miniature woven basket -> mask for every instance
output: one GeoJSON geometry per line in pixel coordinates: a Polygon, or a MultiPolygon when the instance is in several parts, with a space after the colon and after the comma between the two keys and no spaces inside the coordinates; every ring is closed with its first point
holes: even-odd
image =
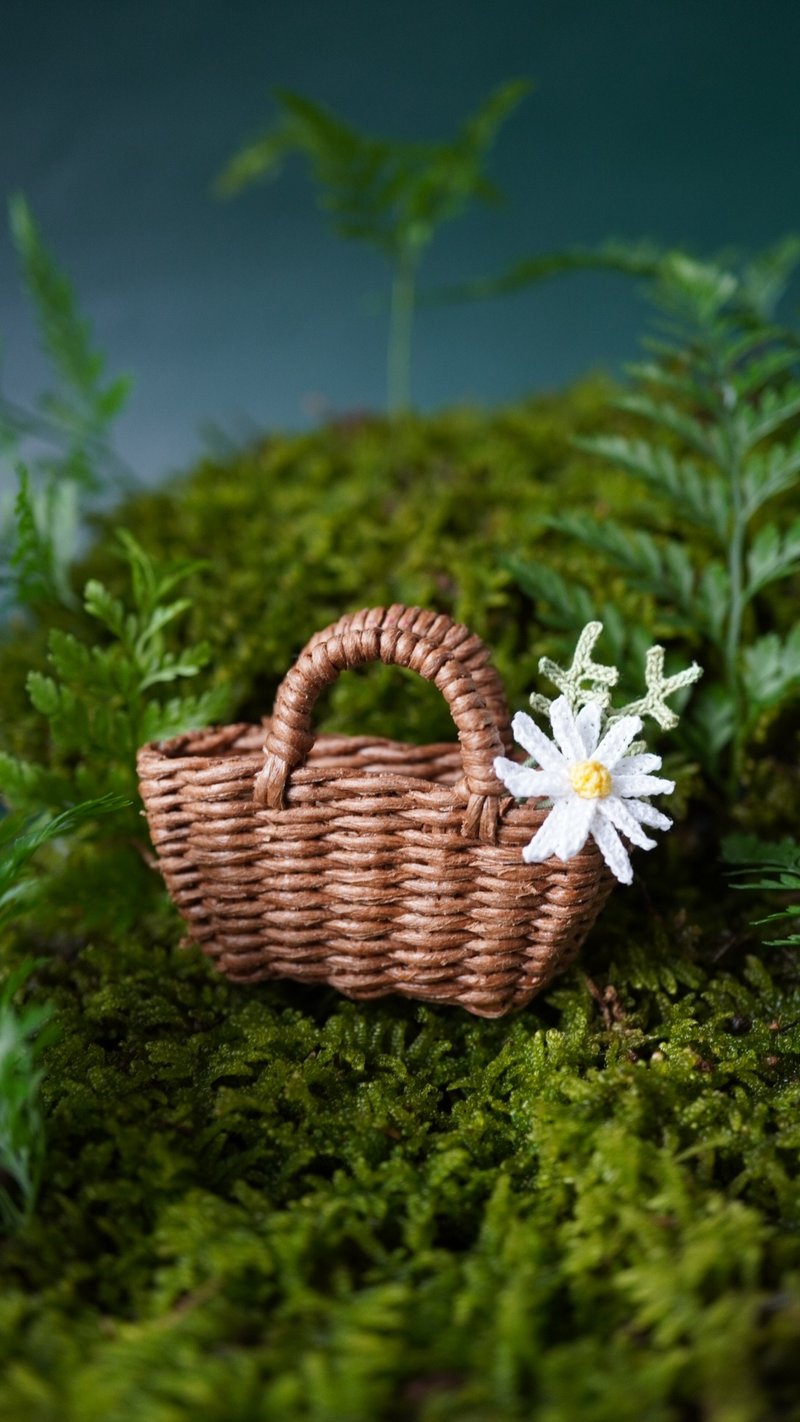
{"type": "Polygon", "coordinates": [[[478,1016],[495,1017],[523,1006],[573,961],[614,882],[592,842],[571,861],[526,865],[520,855],[547,812],[513,800],[493,774],[493,759],[512,747],[505,693],[482,640],[442,614],[396,605],[346,616],[312,638],[278,689],[272,718],[259,727],[241,724],[193,733],[143,747],[137,756],[141,791],[162,874],[195,942],[237,983],[282,977],[331,985],[352,998],[368,999],[396,993],[433,1002],[457,1004],[478,1016]],[[319,693],[346,670],[377,661],[413,670],[439,688],[449,706],[461,742],[420,747],[372,737],[314,736],[310,718],[319,693]]]}

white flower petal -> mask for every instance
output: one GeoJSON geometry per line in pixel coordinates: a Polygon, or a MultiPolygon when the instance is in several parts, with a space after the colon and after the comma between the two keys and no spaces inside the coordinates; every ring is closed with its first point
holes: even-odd
{"type": "Polygon", "coordinates": [[[599,812],[619,830],[635,845],[643,849],[651,849],[656,847],[656,841],[646,835],[640,825],[627,809],[623,801],[613,796],[609,796],[599,803],[599,812]]]}
{"type": "Polygon", "coordinates": [[[621,769],[612,773],[612,787],[613,793],[621,797],[626,797],[664,793],[672,793],[676,787],[674,781],[639,773],[627,774],[621,769]]]}
{"type": "Polygon", "coordinates": [[[568,782],[565,775],[558,775],[551,772],[538,771],[528,766],[521,765],[504,757],[496,757],[493,763],[495,775],[516,798],[547,798],[565,793],[568,789],[568,782]]]}
{"type": "Polygon", "coordinates": [[[555,741],[568,762],[576,762],[585,759],[585,749],[583,737],[576,723],[575,717],[566,697],[562,696],[553,702],[550,708],[550,718],[555,741]]]}
{"type": "Polygon", "coordinates": [[[557,845],[560,841],[563,821],[568,812],[568,803],[563,800],[557,803],[532,839],[523,850],[522,857],[526,863],[542,862],[557,852],[557,845]]]}
{"type": "Polygon", "coordinates": [[[546,771],[565,771],[565,761],[560,752],[525,712],[516,712],[512,722],[512,729],[515,739],[546,771]]]}
{"type": "Polygon", "coordinates": [[[589,702],[581,708],[576,717],[576,723],[580,732],[583,743],[584,753],[587,759],[593,757],[599,740],[602,711],[598,702],[589,702]]]}
{"type": "Polygon", "coordinates": [[[638,773],[648,773],[661,768],[662,760],[660,756],[652,753],[646,753],[630,756],[625,756],[617,763],[617,770],[619,774],[638,773]]]}
{"type": "Polygon", "coordinates": [[[672,827],[673,821],[649,803],[628,798],[625,802],[627,811],[640,823],[666,831],[672,827]]]}
{"type": "Polygon", "coordinates": [[[629,857],[614,827],[607,818],[597,815],[592,827],[592,835],[607,865],[618,880],[623,883],[628,884],[632,882],[633,873],[629,857]]]}
{"type": "Polygon", "coordinates": [[[596,748],[593,757],[612,771],[635,737],[642,728],[642,720],[637,716],[625,716],[611,726],[596,748]]]}
{"type": "Polygon", "coordinates": [[[567,807],[567,813],[560,817],[558,838],[555,852],[562,861],[568,861],[581,851],[588,837],[600,803],[596,798],[587,800],[571,796],[565,803],[567,807]]]}

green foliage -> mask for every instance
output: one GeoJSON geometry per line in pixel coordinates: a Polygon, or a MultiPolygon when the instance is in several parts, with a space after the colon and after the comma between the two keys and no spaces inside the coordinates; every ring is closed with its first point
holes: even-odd
{"type": "Polygon", "coordinates": [[[112,829],[93,827],[52,870],[47,883],[47,917],[84,930],[96,922],[134,920],[152,897],[153,882],[142,857],[145,828],[140,815],[135,760],[140,744],[224,719],[231,697],[225,686],[212,686],[196,694],[175,690],[180,683],[197,675],[209,661],[208,644],[175,646],[172,628],[190,610],[190,598],[172,596],[178,586],[206,565],[185,559],[162,566],[149,557],[130,534],[122,530],[117,538],[130,578],[129,602],[112,594],[98,579],[87,581],[83,604],[96,641],[53,627],[48,636],[48,671],[29,670],[25,683],[32,707],[47,723],[47,753],[33,758],[0,749],[0,794],[21,815],[38,815],[45,806],[56,810],[81,798],[115,811],[112,829]]]}
{"type": "MultiPolygon", "coordinates": [[[[698,781],[699,813],[680,821],[626,896],[614,895],[575,969],[519,1017],[491,1022],[395,999],[356,1006],[327,991],[281,983],[234,988],[194,951],[178,949],[182,930],[114,827],[96,843],[87,828],[75,849],[86,884],[81,911],[63,934],[64,894],[15,925],[1,948],[8,963],[48,946],[36,987],[55,1004],[61,1029],[41,1090],[49,1150],[36,1213],[0,1256],[0,1417],[52,1422],[453,1422],[680,1421],[797,1422],[796,1337],[800,1319],[800,1193],[792,1164],[798,1144],[800,993],[791,956],[770,952],[770,973],[744,950],[757,947],[748,899],[728,891],[709,861],[709,789],[698,781]]],[[[276,684],[311,633],[349,608],[397,600],[440,606],[475,627],[494,648],[513,706],[522,705],[542,655],[561,656],[561,637],[511,577],[507,559],[521,541],[537,557],[553,545],[545,520],[596,498],[596,474],[571,437],[607,426],[608,390],[595,384],[488,415],[466,410],[429,419],[367,420],[265,442],[228,463],[210,462],[173,488],[140,494],[121,514],[157,566],[155,582],[142,576],[139,600],[159,581],[162,560],[213,558],[213,566],[190,584],[191,604],[163,629],[165,653],[208,641],[215,685],[235,688],[237,717],[268,713],[276,684]]],[[[429,742],[455,734],[443,699],[419,678],[378,667],[340,678],[317,720],[331,728],[429,742]]],[[[630,652],[668,634],[657,610],[575,543],[561,541],[555,583],[612,606],[606,638],[630,652]]],[[[104,616],[101,650],[118,646],[136,606],[115,541],[103,538],[83,574],[106,591],[60,629],[88,650],[104,616]]],[[[38,776],[43,718],[21,709],[18,666],[37,652],[9,641],[3,649],[1,733],[38,776]]],[[[763,746],[764,773],[796,814],[796,780],[783,743],[780,766],[763,746]]],[[[612,469],[602,489],[606,517],[629,517],[632,482],[612,469]]],[[[756,782],[745,788],[774,838],[785,812],[756,782]]],[[[782,582],[760,595],[781,626],[794,615],[782,582]]],[[[181,601],[182,585],[157,592],[157,607],[181,601]]],[[[157,681],[141,694],[162,703],[172,692],[157,681]]]]}
{"type": "Polygon", "coordinates": [[[596,247],[572,247],[560,251],[543,253],[516,262],[505,272],[496,277],[478,278],[427,291],[423,294],[426,304],[455,301],[492,299],[516,293],[554,277],[587,271],[601,271],[647,279],[656,277],[664,254],[663,249],[650,241],[632,242],[609,238],[596,247]]]}
{"type": "MultiPolygon", "coordinates": [[[[426,293],[428,302],[491,299],[511,295],[549,278],[582,271],[601,271],[650,280],[657,280],[674,260],[677,254],[648,239],[637,240],[610,238],[595,247],[576,246],[555,252],[541,253],[517,261],[502,274],[451,285],[426,293]]],[[[728,297],[735,312],[745,324],[770,322],[800,261],[800,235],[790,233],[751,259],[729,250],[717,257],[717,263],[727,268],[733,265],[737,268],[735,288],[731,288],[728,297]]]]}
{"type": "Polygon", "coordinates": [[[55,816],[41,815],[21,829],[18,816],[4,815],[0,820],[0,932],[22,911],[30,907],[36,891],[36,881],[24,875],[30,861],[43,845],[73,834],[77,829],[99,816],[124,808],[127,802],[119,797],[109,795],[94,801],[87,801],[71,807],[55,816]]]}
{"type": "MultiPolygon", "coordinates": [[[[653,359],[632,369],[640,389],[616,402],[619,410],[652,428],[651,438],[614,434],[580,439],[580,447],[623,471],[657,498],[641,510],[645,520],[659,524],[659,504],[674,533],[667,533],[663,525],[649,529],[587,511],[561,514],[549,520],[552,530],[576,540],[619,570],[629,585],[662,607],[672,636],[697,649],[710,675],[690,721],[691,744],[709,772],[725,781],[732,796],[739,793],[745,749],[766,709],[780,706],[800,690],[800,626],[768,630],[769,606],[763,595],[770,586],[795,577],[800,570],[800,522],[763,522],[763,506],[800,488],[800,447],[793,428],[800,414],[800,382],[795,376],[798,348],[789,334],[756,321],[753,273],[741,276],[715,265],[701,265],[676,252],[661,262],[656,300],[669,319],[664,338],[652,343],[653,359]]],[[[571,610],[560,605],[560,589],[534,568],[524,570],[526,591],[540,589],[563,623],[571,610]]]]}
{"type": "Polygon", "coordinates": [[[228,692],[216,687],[196,695],[182,693],[165,700],[160,688],[196,676],[208,662],[211,650],[206,642],[174,651],[167,642],[167,630],[191,608],[190,597],[171,598],[174,589],[205,566],[200,560],[184,560],[162,568],[144,552],[133,536],[123,530],[117,535],[130,575],[130,605],[117,598],[97,579],[88,580],[84,594],[84,609],[95,625],[95,645],[56,627],[48,636],[50,675],[33,669],[26,678],[32,707],[48,720],[52,763],[42,768],[0,754],[0,784],[12,805],[25,811],[68,798],[73,787],[83,798],[115,793],[136,797],[135,758],[138,747],[145,741],[167,737],[189,728],[219,720],[227,707],[228,692]]]}
{"type": "Polygon", "coordinates": [[[9,202],[10,230],[18,254],[23,280],[37,320],[41,347],[52,368],[55,384],[41,395],[34,411],[24,409],[0,391],[0,452],[19,476],[14,521],[5,514],[0,521],[0,551],[10,570],[0,580],[11,600],[19,604],[74,603],[68,570],[76,552],[82,504],[122,467],[111,446],[111,430],[127,399],[131,382],[125,377],[107,379],[103,355],[93,346],[88,322],[81,316],[71,284],[47,248],[25,198],[17,194],[9,202]]]}
{"type": "Polygon", "coordinates": [[[723,857],[728,864],[736,866],[737,888],[764,893],[777,893],[790,899],[778,909],[755,922],[762,924],[780,923],[784,928],[798,926],[798,930],[785,937],[768,940],[776,946],[800,946],[800,843],[795,839],[787,838],[777,843],[769,843],[751,835],[732,835],[723,842],[723,857]]]}
{"type": "MultiPolygon", "coordinates": [[[[44,1051],[56,1039],[56,1029],[51,1021],[52,1009],[47,1005],[26,1004],[21,1010],[14,1007],[13,999],[24,986],[36,966],[26,961],[8,977],[0,992],[0,1233],[14,1231],[30,1220],[40,1185],[44,1156],[45,1134],[39,1097],[42,1075],[41,1059],[44,1051]]],[[[0,875],[6,866],[0,860],[0,875]]]]}
{"type": "Polygon", "coordinates": [[[276,96],[281,115],[275,125],[237,153],[218,178],[216,188],[219,195],[232,196],[253,183],[277,177],[287,157],[299,152],[308,162],[320,194],[320,204],[330,215],[334,231],[345,238],[364,242],[378,249],[392,265],[393,281],[389,343],[388,398],[390,411],[405,408],[409,402],[411,341],[417,269],[438,228],[461,215],[473,201],[497,201],[499,194],[484,174],[485,159],[503,122],[530,89],[529,83],[515,79],[496,88],[449,142],[411,142],[363,135],[323,107],[298,94],[281,90],[276,96]]]}

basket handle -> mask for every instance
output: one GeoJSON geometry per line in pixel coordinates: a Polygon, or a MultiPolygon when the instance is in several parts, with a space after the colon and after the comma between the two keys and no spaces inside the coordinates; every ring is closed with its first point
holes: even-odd
{"type": "Polygon", "coordinates": [[[369,609],[344,618],[313,636],[279,687],[265,747],[265,763],[257,778],[254,791],[256,804],[274,809],[283,808],[288,777],[306,759],[315,741],[310,716],[319,694],[343,672],[375,661],[412,669],[437,686],[447,701],[460,737],[467,802],[461,833],[491,842],[495,837],[501,799],[508,796],[492,770],[494,757],[504,752],[504,740],[495,718],[509,721],[504,696],[494,669],[482,681],[493,702],[491,709],[476,683],[475,675],[462,661],[458,650],[463,647],[478,670],[486,669],[488,654],[480,641],[448,618],[397,605],[389,609],[369,609]]]}
{"type": "Polygon", "coordinates": [[[373,608],[342,616],[337,622],[313,634],[305,649],[311,650],[331,637],[346,632],[393,625],[434,647],[443,647],[453,652],[464,668],[471,675],[477,690],[487,705],[499,732],[505,750],[510,753],[514,745],[509,708],[503,683],[491,660],[491,652],[480,637],[463,624],[455,622],[445,614],[402,604],[394,604],[389,609],[373,608]]]}

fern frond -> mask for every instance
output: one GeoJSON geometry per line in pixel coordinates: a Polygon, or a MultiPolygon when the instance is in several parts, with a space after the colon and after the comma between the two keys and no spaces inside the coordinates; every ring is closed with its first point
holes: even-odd
{"type": "Polygon", "coordinates": [[[718,448],[713,432],[706,423],[670,402],[657,400],[647,395],[632,394],[617,399],[614,403],[617,408],[640,417],[671,435],[677,437],[696,452],[708,459],[717,460],[718,448]]]}
{"type": "Polygon", "coordinates": [[[756,321],[763,324],[771,319],[777,306],[787,289],[790,279],[800,263],[800,237],[793,233],[787,235],[752,259],[744,268],[740,277],[739,300],[750,308],[756,321]]]}
{"type": "Polygon", "coordinates": [[[800,433],[786,445],[775,444],[762,451],[752,451],[744,462],[742,477],[744,517],[748,520],[771,499],[795,487],[800,481],[800,433]]]}
{"type": "Polygon", "coordinates": [[[759,638],[744,650],[744,671],[746,687],[751,701],[760,709],[778,704],[788,694],[800,691],[800,622],[786,637],[782,639],[777,633],[769,633],[759,638]]]}
{"type": "Polygon", "coordinates": [[[0,929],[18,912],[22,900],[32,891],[32,885],[26,885],[21,876],[32,858],[45,843],[72,835],[79,828],[99,816],[113,813],[127,806],[130,802],[116,795],[111,794],[71,806],[54,816],[41,815],[20,830],[16,817],[5,824],[0,823],[0,929]]]}
{"type": "Polygon", "coordinates": [[[230,197],[251,183],[276,176],[289,155],[296,152],[306,158],[320,190],[320,203],[330,214],[336,231],[343,236],[365,241],[391,254],[410,247],[425,248],[437,227],[459,215],[471,200],[493,200],[497,193],[482,172],[482,163],[502,124],[532,87],[526,80],[513,80],[499,86],[463,124],[450,142],[410,142],[363,135],[325,107],[293,91],[281,90],[274,95],[281,111],[275,125],[240,151],[223,170],[215,184],[217,194],[230,197]]]}
{"type": "Polygon", "coordinates": [[[70,798],[70,778],[41,764],[26,761],[5,752],[0,752],[0,794],[4,807],[22,815],[30,815],[40,813],[44,807],[54,809],[65,804],[70,798]]]}
{"type": "Polygon", "coordinates": [[[500,560],[522,591],[536,603],[537,616],[548,625],[559,630],[572,632],[595,619],[595,612],[590,594],[583,586],[568,581],[553,568],[543,563],[507,556],[500,560]]]}
{"type": "MultiPolygon", "coordinates": [[[[725,862],[733,867],[734,887],[741,890],[775,892],[797,896],[800,891],[800,842],[789,837],[777,842],[765,842],[752,835],[731,835],[722,842],[722,856],[725,862]]],[[[800,903],[785,904],[775,912],[754,921],[758,925],[781,922],[787,926],[798,924],[800,929],[800,903]]],[[[800,930],[781,938],[766,940],[772,946],[800,946],[800,930]]]]}
{"type": "MultiPolygon", "coordinates": [[[[731,368],[731,380],[740,401],[748,401],[772,381],[788,372],[796,369],[800,358],[800,352],[791,345],[784,345],[772,350],[767,349],[765,354],[752,356],[738,369],[735,355],[728,362],[731,368]]],[[[770,338],[765,333],[760,344],[761,348],[768,347],[770,338]]],[[[775,333],[779,338],[785,341],[785,333],[775,333]]]]}
{"type": "MultiPolygon", "coordinates": [[[[677,361],[670,364],[653,361],[627,362],[624,369],[627,376],[648,389],[664,389],[688,404],[696,404],[710,413],[715,407],[716,403],[714,397],[692,373],[687,373],[677,361]]],[[[636,396],[621,397],[622,403],[616,402],[618,408],[625,408],[625,401],[636,396]]],[[[675,355],[680,359],[680,351],[676,350],[675,355]]],[[[645,418],[650,418],[648,413],[645,418]]]]}
{"type": "Polygon", "coordinates": [[[55,582],[54,552],[51,538],[40,527],[28,469],[22,465],[18,468],[18,490],[15,502],[15,542],[9,561],[13,574],[13,582],[16,600],[21,605],[30,605],[47,600],[55,595],[55,582]]]}
{"type": "Polygon", "coordinates": [[[690,460],[677,457],[669,448],[657,446],[643,440],[635,440],[617,436],[601,436],[592,438],[580,437],[572,441],[578,448],[597,455],[626,470],[651,488],[671,499],[678,515],[698,527],[714,534],[719,541],[726,541],[731,517],[730,495],[728,487],[720,475],[702,469],[690,460]]]}
{"type": "MultiPolygon", "coordinates": [[[[689,553],[684,544],[668,539],[658,541],[648,533],[623,527],[611,520],[598,520],[588,514],[574,514],[547,518],[547,526],[577,540],[586,547],[604,555],[627,575],[631,586],[664,600],[669,599],[685,616],[690,627],[696,623],[698,610],[705,612],[704,604],[697,599],[698,578],[689,553]]],[[[725,571],[715,561],[706,566],[717,568],[716,578],[721,578],[725,571]]]]}
{"type": "Polygon", "coordinates": [[[783,532],[772,523],[760,529],[751,542],[746,558],[747,578],[744,594],[746,600],[751,600],[766,586],[800,571],[800,517],[783,532]]]}
{"type": "MultiPolygon", "coordinates": [[[[20,259],[24,281],[32,298],[43,348],[50,359],[56,376],[66,394],[62,397],[57,394],[44,397],[44,409],[66,427],[75,426],[79,436],[84,430],[96,437],[120,411],[129,393],[130,383],[126,376],[105,382],[105,358],[92,342],[90,324],[79,312],[72,285],[58,266],[43,242],[38,226],[24,197],[17,193],[9,201],[10,230],[20,259]]],[[[79,438],[72,450],[71,476],[87,488],[97,489],[99,477],[79,438]]]]}
{"type": "Polygon", "coordinates": [[[230,709],[230,694],[226,687],[216,687],[195,695],[183,695],[164,702],[151,702],[145,707],[139,723],[139,732],[143,743],[168,738],[223,722],[230,709]]]}
{"type": "Polygon", "coordinates": [[[715,774],[721,754],[734,740],[736,729],[736,707],[730,691],[719,683],[710,683],[699,691],[693,700],[691,712],[683,729],[690,752],[696,755],[702,764],[707,765],[715,774]]]}
{"type": "Polygon", "coordinates": [[[800,416],[800,382],[790,382],[779,390],[767,388],[752,405],[742,405],[737,412],[737,425],[743,449],[748,452],[766,438],[778,431],[786,424],[800,416]]]}

